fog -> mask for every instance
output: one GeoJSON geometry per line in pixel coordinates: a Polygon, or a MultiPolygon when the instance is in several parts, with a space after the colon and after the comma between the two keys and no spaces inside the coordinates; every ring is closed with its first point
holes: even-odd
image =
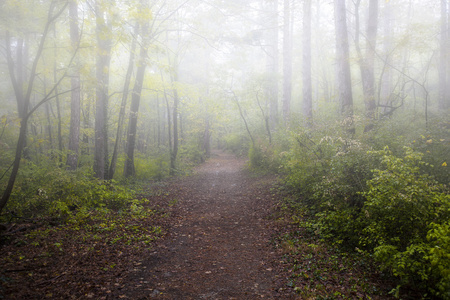
{"type": "Polygon", "coordinates": [[[201,151],[220,146],[233,134],[240,136],[241,143],[247,143],[252,133],[265,139],[273,132],[282,132],[298,126],[311,126],[348,117],[354,118],[357,132],[361,128],[366,131],[383,120],[397,117],[402,122],[413,122],[421,128],[428,128],[430,120],[443,115],[449,106],[450,66],[449,1],[359,1],[280,1],[221,1],[217,0],[153,1],[105,1],[101,0],[67,1],[22,1],[2,0],[0,4],[2,45],[1,49],[0,106],[3,128],[1,143],[4,151],[12,151],[5,161],[10,160],[19,135],[19,127],[26,127],[23,147],[29,150],[29,158],[51,155],[64,162],[72,153],[75,158],[71,168],[103,162],[93,170],[100,178],[107,178],[103,170],[108,170],[115,148],[117,158],[126,154],[133,166],[135,150],[145,156],[161,153],[170,154],[171,165],[175,169],[179,147],[189,145],[201,151]]]}

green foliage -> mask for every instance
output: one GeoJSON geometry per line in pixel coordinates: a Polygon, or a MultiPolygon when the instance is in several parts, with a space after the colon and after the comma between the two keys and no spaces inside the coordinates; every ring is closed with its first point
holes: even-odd
{"type": "Polygon", "coordinates": [[[450,222],[439,225],[434,223],[430,224],[431,229],[427,233],[426,241],[408,246],[404,251],[399,251],[397,247],[392,245],[383,245],[375,248],[374,251],[375,258],[380,262],[383,269],[388,270],[401,279],[402,284],[409,285],[414,285],[425,290],[429,289],[432,294],[446,300],[450,299],[450,222]]]}
{"type": "Polygon", "coordinates": [[[401,279],[403,284],[420,286],[424,289],[429,289],[432,293],[445,299],[450,299],[448,293],[450,273],[449,268],[450,241],[448,221],[444,222],[450,218],[450,195],[446,192],[444,187],[427,175],[420,172],[423,154],[406,147],[404,158],[397,158],[387,149],[375,152],[382,156],[382,163],[384,169],[374,169],[374,178],[368,182],[368,191],[364,193],[366,200],[363,210],[366,217],[361,242],[364,246],[374,250],[374,254],[383,269],[389,270],[401,279]]]}
{"type": "Polygon", "coordinates": [[[429,224],[449,217],[450,197],[444,193],[443,188],[426,174],[421,174],[420,169],[422,154],[407,148],[404,158],[395,157],[387,148],[375,153],[382,156],[382,165],[386,168],[374,170],[374,178],[368,182],[368,190],[362,194],[367,199],[363,209],[368,223],[364,231],[363,244],[374,247],[387,244],[403,249],[412,243],[424,240],[427,234],[427,229],[429,224]]]}
{"type": "Polygon", "coordinates": [[[201,149],[199,145],[199,144],[194,141],[191,141],[191,142],[181,145],[179,150],[180,160],[186,165],[190,165],[190,166],[194,165],[199,164],[205,161],[205,154],[201,149]]]}
{"type": "Polygon", "coordinates": [[[430,224],[431,228],[427,235],[428,254],[424,257],[430,264],[429,271],[431,274],[431,278],[435,279],[436,284],[433,292],[435,295],[440,296],[444,299],[450,299],[450,223],[448,221],[442,224],[430,224]]]}
{"type": "Polygon", "coordinates": [[[28,161],[22,168],[11,198],[6,207],[6,211],[12,211],[16,215],[24,217],[33,217],[49,214],[64,219],[73,211],[83,208],[96,209],[101,208],[119,210],[129,206],[130,202],[134,196],[134,192],[112,180],[108,181],[99,180],[93,177],[92,174],[80,171],[76,172],[70,172],[54,166],[53,167],[45,161],[42,165],[36,165],[28,161]]]}
{"type": "Polygon", "coordinates": [[[400,279],[400,283],[397,293],[403,286],[414,286],[441,298],[448,299],[449,281],[449,240],[450,198],[447,187],[442,184],[446,166],[445,162],[446,138],[424,137],[418,142],[413,143],[414,149],[405,147],[401,151],[398,146],[405,141],[404,137],[393,138],[394,152],[387,147],[382,150],[373,151],[371,145],[377,145],[382,139],[366,134],[364,140],[328,134],[327,130],[308,131],[303,128],[291,134],[291,149],[282,153],[282,168],[286,175],[285,183],[297,201],[306,205],[308,214],[314,217],[307,227],[323,238],[329,239],[347,249],[357,248],[374,257],[382,269],[387,270],[400,279]],[[431,165],[433,160],[439,162],[438,166],[431,165]],[[415,151],[421,143],[421,152],[415,151]]]}
{"type": "Polygon", "coordinates": [[[441,183],[446,184],[450,183],[450,174],[448,164],[450,164],[449,158],[450,134],[450,126],[443,123],[434,124],[427,133],[412,141],[412,148],[423,153],[423,160],[429,164],[423,164],[420,166],[422,171],[432,175],[435,179],[441,183]]]}
{"type": "Polygon", "coordinates": [[[318,131],[314,136],[306,132],[292,135],[296,144],[292,151],[286,154],[286,159],[283,166],[287,173],[287,184],[303,195],[314,211],[325,211],[345,209],[347,207],[361,207],[363,199],[358,193],[366,186],[366,181],[371,175],[370,171],[375,162],[373,156],[367,154],[368,147],[358,141],[347,138],[324,136],[318,131]]]}
{"type": "Polygon", "coordinates": [[[224,146],[226,150],[231,151],[233,154],[241,156],[247,154],[249,150],[249,141],[247,137],[239,134],[233,133],[231,133],[224,136],[223,140],[225,144],[224,146]]]}
{"type": "Polygon", "coordinates": [[[135,157],[135,164],[136,174],[135,178],[139,180],[161,180],[169,176],[169,166],[168,159],[163,155],[159,155],[155,157],[147,157],[139,153],[135,157]]]}
{"type": "Polygon", "coordinates": [[[256,146],[251,145],[249,150],[248,157],[249,155],[250,165],[251,167],[256,169],[260,168],[264,166],[264,156],[262,150],[259,146],[260,145],[254,145],[256,146]]]}

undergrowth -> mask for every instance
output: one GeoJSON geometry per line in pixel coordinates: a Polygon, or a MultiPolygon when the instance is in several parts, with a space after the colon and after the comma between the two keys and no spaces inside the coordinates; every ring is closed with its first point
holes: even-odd
{"type": "MultiPolygon", "coordinates": [[[[250,154],[250,162],[254,167],[278,170],[284,177],[284,188],[292,197],[292,203],[297,203],[301,210],[290,207],[295,218],[300,218],[305,213],[309,220],[298,225],[299,230],[311,231],[319,239],[336,247],[348,255],[362,254],[357,260],[363,261],[366,257],[375,262],[378,270],[396,278],[396,283],[390,294],[397,297],[406,291],[414,291],[415,295],[424,299],[431,298],[450,299],[450,248],[449,239],[450,199],[448,183],[448,154],[450,134],[445,124],[438,120],[426,130],[409,127],[409,131],[389,121],[377,124],[372,131],[352,134],[340,129],[340,124],[303,128],[299,127],[289,133],[290,148],[273,146],[269,153],[264,143],[260,143],[250,154]],[[271,163],[276,161],[276,168],[271,163]]],[[[289,236],[289,241],[296,245],[293,249],[306,246],[289,236]]],[[[306,276],[299,273],[300,278],[306,276]]]]}

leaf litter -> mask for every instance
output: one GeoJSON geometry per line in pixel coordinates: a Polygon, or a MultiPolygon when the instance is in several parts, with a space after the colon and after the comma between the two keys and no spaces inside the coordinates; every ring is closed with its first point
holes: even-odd
{"type": "MultiPolygon", "coordinates": [[[[16,232],[9,242],[2,245],[1,250],[4,255],[0,258],[0,298],[9,299],[356,299],[385,299],[390,298],[382,293],[384,282],[378,280],[377,274],[368,278],[367,270],[362,267],[353,268],[351,272],[342,273],[349,262],[329,258],[333,253],[321,246],[306,246],[288,242],[286,237],[301,240],[302,236],[293,237],[299,228],[284,212],[280,213],[281,195],[272,189],[277,178],[272,175],[255,176],[245,169],[246,161],[218,151],[208,162],[197,167],[193,175],[180,178],[173,178],[161,185],[149,188],[148,195],[141,196],[147,203],[141,215],[132,217],[116,214],[90,219],[82,226],[64,225],[54,226],[44,225],[28,230],[16,232]],[[311,255],[317,255],[314,261],[311,255]]],[[[309,245],[316,245],[305,238],[309,245]]]]}

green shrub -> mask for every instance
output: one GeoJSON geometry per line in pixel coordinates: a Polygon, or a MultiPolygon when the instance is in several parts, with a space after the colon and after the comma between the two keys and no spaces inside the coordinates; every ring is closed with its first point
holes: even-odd
{"type": "Polygon", "coordinates": [[[450,258],[450,233],[448,221],[450,217],[450,196],[444,187],[427,175],[420,172],[423,154],[406,147],[404,158],[395,157],[387,148],[374,153],[382,156],[383,169],[375,169],[373,178],[368,183],[368,191],[362,194],[367,198],[363,210],[365,226],[362,232],[360,243],[368,249],[373,249],[375,257],[380,264],[381,268],[389,270],[401,279],[403,285],[412,285],[426,289],[435,295],[449,300],[450,258]]]}
{"type": "Polygon", "coordinates": [[[432,175],[435,179],[441,183],[446,184],[450,183],[450,174],[448,164],[450,164],[448,152],[449,152],[450,139],[450,135],[444,131],[440,131],[436,130],[435,133],[431,133],[426,135],[422,135],[418,138],[412,141],[412,146],[414,150],[419,151],[424,154],[422,160],[428,163],[420,166],[422,171],[432,175]]]}
{"type": "Polygon", "coordinates": [[[139,180],[161,180],[169,176],[169,166],[168,159],[165,158],[164,155],[161,155],[153,157],[148,157],[138,153],[135,157],[135,165],[136,173],[135,178],[139,180]]]}
{"type": "Polygon", "coordinates": [[[224,136],[224,141],[225,145],[224,146],[226,150],[230,151],[234,154],[239,156],[248,155],[247,154],[249,150],[249,139],[245,136],[239,134],[233,133],[224,136]]]}
{"type": "Polygon", "coordinates": [[[444,193],[444,188],[426,174],[421,174],[420,169],[422,154],[407,147],[404,158],[395,157],[387,148],[375,153],[382,156],[382,163],[385,169],[375,169],[373,178],[368,183],[368,191],[363,193],[366,200],[363,210],[367,217],[368,225],[364,231],[363,244],[373,247],[384,245],[392,245],[403,250],[412,243],[425,240],[429,224],[449,217],[449,196],[444,193]]]}
{"type": "Polygon", "coordinates": [[[412,244],[403,251],[399,251],[398,247],[391,245],[385,245],[379,246],[374,249],[375,258],[381,263],[381,268],[385,270],[389,270],[392,274],[400,278],[402,285],[413,286],[424,290],[428,290],[434,295],[446,300],[450,299],[450,224],[448,222],[440,225],[432,223],[428,232],[426,241],[416,244],[412,244]]]}
{"type": "MultiPolygon", "coordinates": [[[[395,154],[388,148],[378,151],[371,151],[369,146],[356,140],[342,137],[320,136],[303,131],[292,135],[292,149],[283,155],[283,169],[286,173],[286,184],[308,208],[310,213],[316,217],[312,225],[316,233],[348,249],[357,247],[373,254],[382,269],[387,270],[400,279],[400,286],[414,286],[445,299],[449,299],[450,265],[450,238],[449,234],[450,198],[447,187],[441,184],[428,174],[433,168],[424,158],[428,156],[428,151],[424,154],[405,147],[402,154],[395,154]]],[[[426,142],[428,148],[432,142],[426,142]]],[[[435,147],[443,147],[440,143],[435,147]]]]}
{"type": "Polygon", "coordinates": [[[248,157],[249,155],[250,165],[251,167],[257,169],[263,167],[265,164],[265,158],[261,148],[259,145],[254,145],[256,146],[250,146],[248,157]]]}
{"type": "Polygon", "coordinates": [[[206,157],[205,158],[205,154],[201,149],[197,142],[191,142],[181,146],[179,150],[180,161],[186,165],[189,166],[196,165],[201,163],[205,161],[206,157]]]}
{"type": "Polygon", "coordinates": [[[432,290],[432,293],[445,299],[450,299],[450,222],[448,221],[443,224],[430,224],[431,228],[427,235],[428,248],[428,252],[425,258],[430,263],[429,270],[431,279],[434,279],[435,286],[432,290]]]}
{"type": "Polygon", "coordinates": [[[118,210],[127,207],[134,196],[134,192],[112,180],[110,181],[99,180],[94,178],[92,174],[79,171],[75,172],[71,172],[57,167],[46,166],[38,166],[31,163],[26,163],[21,170],[11,197],[6,207],[6,211],[13,211],[15,215],[26,217],[31,217],[51,215],[58,217],[65,217],[69,211],[77,210],[85,207],[90,209],[103,208],[118,210]]]}

